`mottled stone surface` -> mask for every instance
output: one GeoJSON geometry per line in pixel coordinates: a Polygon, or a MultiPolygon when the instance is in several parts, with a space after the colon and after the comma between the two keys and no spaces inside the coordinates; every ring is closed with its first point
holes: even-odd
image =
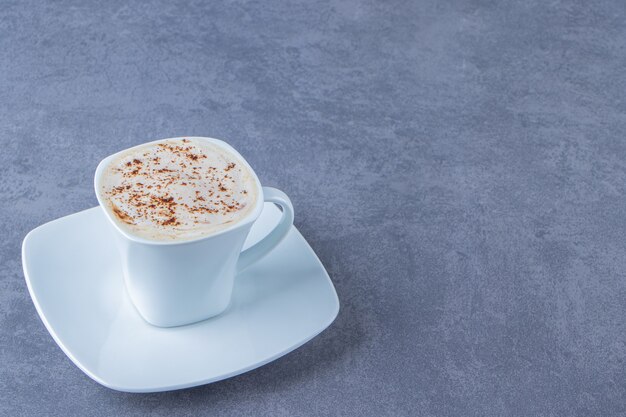
{"type": "Polygon", "coordinates": [[[623,1],[318,1],[270,2],[118,1],[0,1],[0,397],[0,416],[201,416],[365,416],[626,416],[626,7],[623,1]],[[96,205],[91,176],[98,161],[110,153],[150,139],[195,134],[227,139],[250,161],[265,184],[279,186],[291,196],[297,211],[296,224],[320,256],[335,284],[343,307],[335,323],[318,338],[276,362],[225,382],[177,392],[146,395],[118,393],[95,384],[68,360],[46,332],[27,293],[21,267],[20,246],[25,233],[42,223],[96,205]]]}

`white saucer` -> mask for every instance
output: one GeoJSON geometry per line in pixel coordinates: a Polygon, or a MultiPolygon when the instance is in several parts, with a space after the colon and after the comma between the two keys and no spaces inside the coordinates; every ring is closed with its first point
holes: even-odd
{"type": "MultiPolygon", "coordinates": [[[[304,344],[329,326],[338,314],[339,304],[335,290],[324,268],[309,245],[295,227],[272,253],[237,277],[231,307],[222,315],[196,324],[174,328],[157,328],[146,323],[135,310],[125,292],[120,265],[109,225],[100,208],[96,207],[50,222],[31,231],[24,240],[22,254],[26,282],[37,310],[48,331],[67,356],[85,373],[100,384],[116,390],[132,392],[154,392],[185,388],[210,383],[237,375],[261,366],[282,356],[304,344]]],[[[280,218],[280,211],[272,204],[266,203],[263,213],[252,229],[245,246],[249,246],[262,238],[280,218]]]]}

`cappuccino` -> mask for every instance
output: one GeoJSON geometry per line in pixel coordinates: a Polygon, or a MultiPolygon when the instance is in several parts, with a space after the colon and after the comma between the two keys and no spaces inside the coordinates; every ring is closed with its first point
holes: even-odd
{"type": "Polygon", "coordinates": [[[98,191],[106,209],[123,229],[136,236],[147,239],[165,241],[194,239],[212,234],[229,227],[245,218],[254,208],[257,202],[257,184],[253,174],[242,160],[226,148],[205,140],[180,138],[150,143],[121,153],[106,165],[102,173],[98,191]]]}

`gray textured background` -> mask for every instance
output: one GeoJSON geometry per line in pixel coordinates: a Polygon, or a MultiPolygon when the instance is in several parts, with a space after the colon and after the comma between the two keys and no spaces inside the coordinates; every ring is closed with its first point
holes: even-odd
{"type": "Polygon", "coordinates": [[[156,416],[314,416],[489,416],[626,415],[626,6],[623,1],[523,1],[517,2],[379,1],[147,2],[127,5],[125,1],[0,1],[0,415],[156,416]],[[193,134],[226,138],[250,161],[265,184],[279,186],[291,196],[297,211],[296,224],[327,266],[343,305],[339,316],[327,331],[307,345],[272,364],[222,383],[177,392],[148,395],[119,394],[95,384],[72,365],[46,332],[28,296],[21,269],[20,244],[27,231],[45,222],[96,205],[91,176],[99,160],[113,152],[154,138],[193,134]]]}

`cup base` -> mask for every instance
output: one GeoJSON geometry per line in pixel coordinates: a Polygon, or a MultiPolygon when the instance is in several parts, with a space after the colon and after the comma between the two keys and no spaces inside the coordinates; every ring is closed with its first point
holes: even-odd
{"type": "Polygon", "coordinates": [[[214,308],[208,313],[191,316],[187,315],[176,317],[176,314],[169,313],[160,317],[151,316],[143,313],[137,306],[125,285],[125,290],[130,299],[132,307],[144,321],[152,326],[162,328],[168,328],[181,327],[194,324],[220,316],[230,307],[232,300],[230,296],[229,299],[224,305],[217,308],[214,308]]]}
{"type": "Polygon", "coordinates": [[[218,311],[201,317],[188,320],[182,320],[178,321],[166,320],[167,321],[152,320],[143,315],[137,308],[133,305],[139,316],[147,323],[155,327],[164,328],[169,328],[182,327],[202,322],[216,317],[221,315],[228,310],[229,305],[228,303],[225,307],[218,311]]]}

